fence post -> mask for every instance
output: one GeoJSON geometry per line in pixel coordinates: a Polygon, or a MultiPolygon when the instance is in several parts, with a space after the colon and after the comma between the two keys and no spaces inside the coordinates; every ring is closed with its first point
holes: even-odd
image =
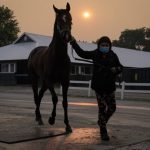
{"type": "Polygon", "coordinates": [[[91,79],[89,82],[88,93],[88,97],[92,96],[91,95],[91,79]]]}
{"type": "Polygon", "coordinates": [[[121,100],[125,99],[124,98],[124,94],[125,86],[125,82],[123,80],[122,84],[121,93],[121,100]]]}

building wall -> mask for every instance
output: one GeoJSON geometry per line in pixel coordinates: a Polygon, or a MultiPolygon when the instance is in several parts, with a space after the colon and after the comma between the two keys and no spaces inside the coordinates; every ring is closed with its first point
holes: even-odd
{"type": "Polygon", "coordinates": [[[23,84],[29,84],[29,80],[30,81],[28,76],[27,65],[27,60],[20,60],[18,61],[1,61],[0,64],[0,84],[3,85],[8,85],[23,84]],[[2,72],[5,70],[1,68],[3,64],[8,64],[9,68],[8,66],[9,69],[7,70],[10,70],[7,72],[2,72]],[[13,72],[10,71],[11,69],[10,68],[10,64],[14,64],[15,65],[14,69],[16,70],[13,72]]]}
{"type": "Polygon", "coordinates": [[[0,85],[16,85],[17,81],[16,83],[16,78],[15,74],[2,73],[4,74],[0,74],[0,85]]]}
{"type": "MultiPolygon", "coordinates": [[[[123,75],[122,73],[123,77],[122,75],[122,81],[128,82],[131,83],[150,83],[150,68],[142,68],[138,69],[132,68],[124,68],[123,75]]],[[[125,88],[129,89],[142,90],[150,90],[150,87],[145,87],[141,86],[143,87],[137,86],[139,87],[132,86],[128,86],[125,88]]]]}
{"type": "Polygon", "coordinates": [[[150,68],[138,68],[140,69],[136,68],[138,69],[128,68],[124,68],[123,72],[122,76],[123,74],[122,80],[126,82],[139,83],[150,83],[150,68]]]}
{"type": "MultiPolygon", "coordinates": [[[[81,80],[86,81],[84,80],[88,81],[91,80],[92,73],[92,69],[92,65],[82,64],[75,64],[73,63],[71,64],[70,80],[79,80],[83,81],[81,80]],[[77,69],[74,75],[73,73],[72,75],[71,71],[72,73],[72,68],[74,68],[74,65],[77,69]],[[89,72],[87,72],[87,68],[90,68],[90,72],[91,72],[90,74],[88,74],[89,72]]],[[[14,75],[13,74],[15,82],[17,84],[31,84],[31,82],[30,78],[28,74],[27,64],[27,60],[18,60],[20,61],[16,61],[16,71],[14,75]]],[[[9,81],[9,80],[13,80],[10,78],[11,79],[7,78],[9,79],[5,79],[9,81]]]]}
{"type": "MultiPolygon", "coordinates": [[[[10,61],[0,62],[0,64],[3,63],[8,63],[10,64],[15,63],[16,65],[16,72],[14,73],[0,73],[0,84],[10,85],[19,84],[29,84],[31,83],[30,79],[28,75],[27,64],[27,60],[20,60],[18,61],[10,61]]],[[[150,68],[136,69],[128,68],[124,68],[122,75],[122,79],[121,80],[126,82],[130,82],[135,83],[133,82],[144,83],[150,83],[150,68]]],[[[70,80],[80,80],[87,81],[91,80],[92,77],[92,65],[90,64],[78,64],[72,63],[71,66],[70,80]],[[91,72],[90,74],[85,74],[88,72],[86,72],[87,67],[91,68],[90,72],[91,72]],[[84,69],[86,70],[84,73],[84,69]]],[[[150,88],[149,86],[148,88],[150,88]]]]}
{"type": "Polygon", "coordinates": [[[30,84],[30,79],[28,75],[27,62],[27,60],[19,60],[21,61],[17,61],[17,65],[16,78],[16,83],[19,84],[30,84]]]}
{"type": "Polygon", "coordinates": [[[71,65],[70,76],[71,81],[72,80],[87,81],[91,80],[92,76],[92,72],[93,68],[91,64],[80,64],[72,63],[71,65]]]}
{"type": "Polygon", "coordinates": [[[0,85],[15,85],[16,83],[16,78],[15,74],[16,66],[16,61],[1,61],[0,64],[0,85]]]}

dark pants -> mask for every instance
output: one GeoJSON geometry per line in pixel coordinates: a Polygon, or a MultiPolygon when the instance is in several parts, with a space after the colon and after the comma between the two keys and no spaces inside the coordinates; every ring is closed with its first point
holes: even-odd
{"type": "Polygon", "coordinates": [[[115,111],[116,109],[116,105],[115,94],[113,91],[112,93],[106,94],[107,93],[102,93],[100,94],[96,93],[98,105],[99,110],[98,117],[98,125],[101,127],[106,127],[106,125],[108,121],[112,115],[115,111]]]}

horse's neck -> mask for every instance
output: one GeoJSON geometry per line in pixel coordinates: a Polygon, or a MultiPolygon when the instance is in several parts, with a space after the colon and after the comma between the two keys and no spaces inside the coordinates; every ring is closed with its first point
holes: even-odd
{"type": "Polygon", "coordinates": [[[53,43],[55,48],[58,49],[56,48],[61,48],[63,52],[67,50],[67,43],[64,42],[61,37],[57,36],[56,36],[54,37],[53,38],[53,43]]]}
{"type": "Polygon", "coordinates": [[[52,41],[49,46],[49,50],[51,51],[55,51],[55,54],[58,55],[67,55],[67,43],[64,42],[60,36],[58,32],[58,31],[55,30],[54,33],[52,40],[52,41]]]}

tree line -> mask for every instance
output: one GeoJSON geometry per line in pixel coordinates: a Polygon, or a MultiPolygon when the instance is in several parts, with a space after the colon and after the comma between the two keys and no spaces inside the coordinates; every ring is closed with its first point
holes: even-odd
{"type": "MultiPolygon", "coordinates": [[[[119,47],[132,49],[146,51],[150,52],[150,28],[142,27],[143,28],[133,29],[126,29],[123,31],[121,33],[118,40],[113,40],[112,42],[113,46],[119,47]]],[[[18,34],[20,31],[19,24],[17,20],[15,19],[14,12],[7,7],[6,8],[3,4],[1,7],[0,5],[0,47],[10,44],[18,38],[18,34]]],[[[96,43],[98,41],[97,39],[96,43]]]]}
{"type": "Polygon", "coordinates": [[[4,6],[0,6],[0,47],[3,46],[10,44],[17,39],[18,35],[19,31],[20,33],[20,28],[18,26],[18,22],[15,18],[13,11],[3,5],[4,6]]]}
{"type": "Polygon", "coordinates": [[[132,29],[127,29],[122,32],[121,33],[120,38],[119,36],[119,40],[115,40],[112,42],[113,46],[132,49],[139,50],[141,50],[150,52],[150,28],[142,27],[144,28],[132,29]]]}

